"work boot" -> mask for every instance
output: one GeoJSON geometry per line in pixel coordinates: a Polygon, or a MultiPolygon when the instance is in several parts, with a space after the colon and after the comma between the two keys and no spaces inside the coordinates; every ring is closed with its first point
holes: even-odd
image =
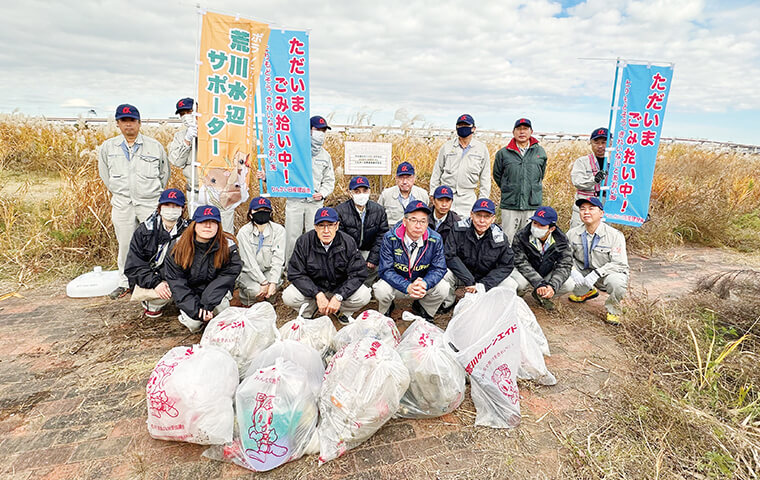
{"type": "Polygon", "coordinates": [[[611,325],[615,326],[619,326],[620,324],[620,320],[619,315],[613,314],[608,312],[607,314],[606,312],[605,322],[611,325]]]}
{"type": "Polygon", "coordinates": [[[119,299],[124,297],[132,291],[129,288],[125,287],[119,286],[108,295],[110,299],[114,300],[119,299]]]}
{"type": "Polygon", "coordinates": [[[392,301],[388,309],[383,315],[387,317],[390,317],[392,313],[395,309],[396,308],[395,303],[395,301],[392,301]]]}
{"type": "Polygon", "coordinates": [[[582,303],[588,300],[598,297],[599,293],[596,288],[592,288],[586,293],[580,296],[577,296],[573,294],[569,295],[568,299],[572,302],[577,303],[582,303]]]}
{"type": "Polygon", "coordinates": [[[349,317],[342,313],[340,313],[337,315],[337,319],[340,324],[344,326],[347,325],[349,325],[350,322],[349,317]]]}
{"type": "Polygon", "coordinates": [[[429,315],[425,309],[421,306],[420,302],[416,300],[412,302],[411,308],[414,314],[423,318],[429,322],[433,324],[433,316],[429,315]]]}
{"type": "Polygon", "coordinates": [[[552,300],[544,298],[537,294],[536,290],[532,290],[532,295],[539,305],[541,307],[548,311],[553,311],[555,308],[554,302],[552,300]]]}

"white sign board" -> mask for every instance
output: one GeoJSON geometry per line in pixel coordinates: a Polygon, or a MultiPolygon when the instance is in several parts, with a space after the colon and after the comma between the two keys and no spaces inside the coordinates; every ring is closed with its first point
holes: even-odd
{"type": "Polygon", "coordinates": [[[389,175],[391,172],[392,148],[392,143],[366,142],[345,142],[344,170],[346,174],[353,175],[389,175]]]}

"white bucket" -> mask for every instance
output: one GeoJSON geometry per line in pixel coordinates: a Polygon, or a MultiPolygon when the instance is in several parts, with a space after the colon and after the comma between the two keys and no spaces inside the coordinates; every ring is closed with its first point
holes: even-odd
{"type": "Polygon", "coordinates": [[[101,266],[96,266],[93,271],[79,276],[67,284],[66,291],[68,297],[79,298],[103,296],[108,294],[118,287],[120,279],[118,271],[102,271],[101,266]]]}

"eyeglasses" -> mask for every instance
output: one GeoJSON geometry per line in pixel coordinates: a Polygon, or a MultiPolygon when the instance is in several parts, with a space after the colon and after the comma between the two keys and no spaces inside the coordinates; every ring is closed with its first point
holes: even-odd
{"type": "Polygon", "coordinates": [[[315,229],[329,230],[333,228],[337,227],[338,224],[336,223],[323,222],[315,225],[315,229]]]}
{"type": "Polygon", "coordinates": [[[421,219],[408,217],[404,219],[413,224],[421,225],[429,223],[427,219],[421,219]]]}

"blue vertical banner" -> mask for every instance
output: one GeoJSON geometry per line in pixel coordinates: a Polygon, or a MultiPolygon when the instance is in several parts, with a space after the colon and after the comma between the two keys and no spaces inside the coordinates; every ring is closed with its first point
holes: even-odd
{"type": "Polygon", "coordinates": [[[614,123],[610,140],[614,152],[609,161],[608,190],[604,208],[606,221],[613,223],[639,227],[647,220],[653,177],[661,132],[673,74],[673,65],[659,66],[648,64],[626,64],[622,66],[614,123]]]}
{"type": "Polygon", "coordinates": [[[263,129],[262,134],[262,152],[265,156],[265,169],[268,194],[277,197],[311,197],[313,192],[313,181],[311,153],[309,96],[308,35],[306,31],[281,30],[271,29],[260,77],[261,107],[263,129]]]}

